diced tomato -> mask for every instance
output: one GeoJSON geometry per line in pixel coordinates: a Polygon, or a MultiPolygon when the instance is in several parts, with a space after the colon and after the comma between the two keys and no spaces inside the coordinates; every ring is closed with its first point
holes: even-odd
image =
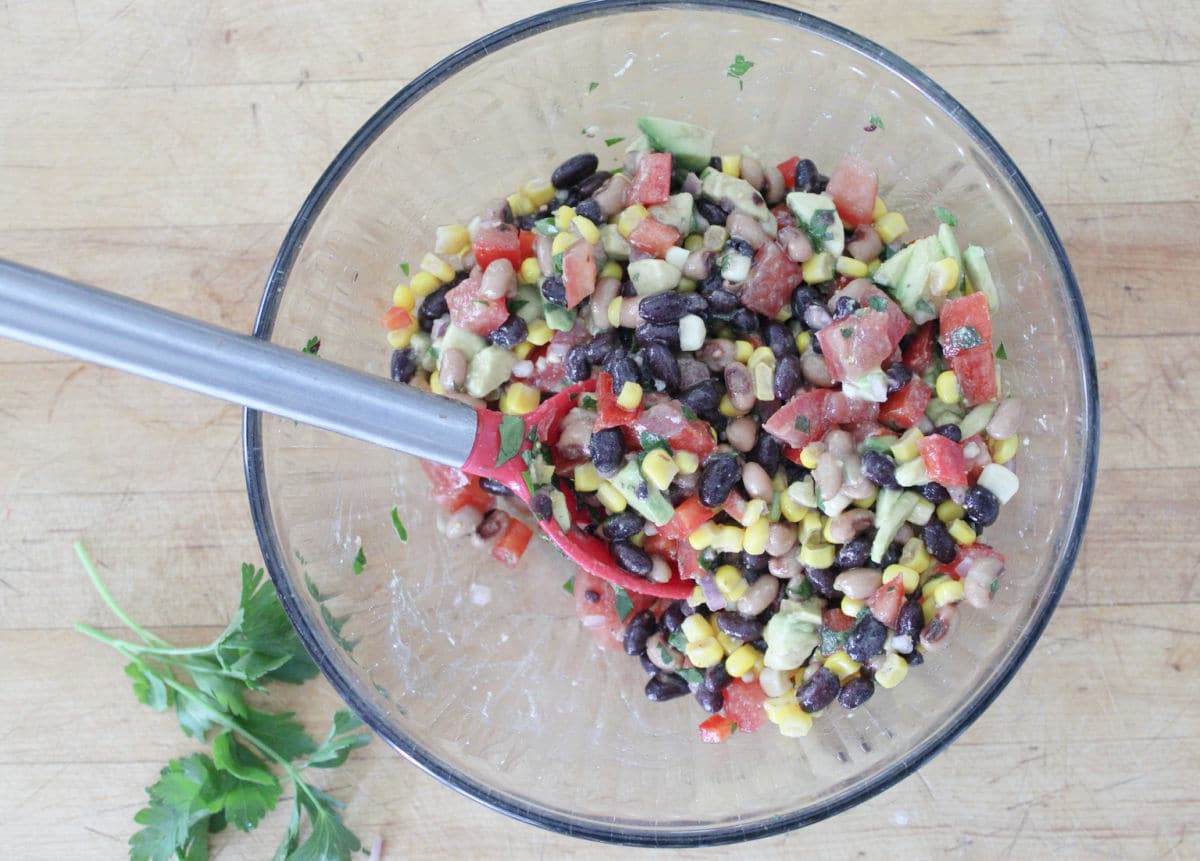
{"type": "Polygon", "coordinates": [[[878,418],[884,424],[898,430],[905,430],[918,423],[924,414],[932,395],[933,388],[915,375],[904,387],[890,396],[880,410],[878,418]]]}
{"type": "Polygon", "coordinates": [[[389,330],[393,330],[405,328],[411,325],[412,321],[412,317],[409,311],[398,306],[393,306],[382,316],[381,321],[384,327],[389,330]]]}
{"type": "Polygon", "coordinates": [[[977,541],[973,544],[968,546],[957,546],[955,559],[950,563],[939,566],[937,574],[949,574],[957,579],[961,579],[975,562],[983,558],[993,558],[998,560],[1003,566],[1006,562],[1004,555],[985,543],[977,541]]]}
{"type": "Polygon", "coordinates": [[[747,509],[747,500],[736,490],[730,490],[722,504],[721,509],[723,512],[736,521],[744,525],[746,519],[747,509]]]}
{"type": "Polygon", "coordinates": [[[789,302],[792,292],[802,283],[802,271],[800,266],[789,258],[776,242],[767,242],[756,252],[750,273],[738,295],[740,302],[748,308],[769,317],[774,317],[789,302]]]}
{"type": "Polygon", "coordinates": [[[477,266],[484,270],[494,259],[505,258],[511,261],[515,269],[520,266],[522,259],[521,237],[516,227],[506,223],[492,223],[479,226],[472,241],[472,250],[477,266]]]}
{"type": "Polygon", "coordinates": [[[990,343],[960,352],[949,360],[952,369],[956,374],[961,395],[967,405],[972,406],[988,402],[997,397],[995,362],[990,343]]]}
{"type": "Polygon", "coordinates": [[[983,468],[992,462],[991,453],[983,439],[979,434],[975,434],[961,442],[964,459],[964,463],[969,478],[977,478],[983,468]]]}
{"type": "Polygon", "coordinates": [[[887,583],[881,584],[878,588],[867,600],[867,604],[870,608],[872,614],[877,620],[890,628],[895,628],[898,615],[904,603],[905,595],[902,578],[897,577],[887,583]]]}
{"type": "Polygon", "coordinates": [[[702,524],[712,519],[717,512],[703,505],[697,497],[689,497],[676,508],[674,516],[667,524],[659,528],[658,534],[667,538],[678,540],[684,539],[702,524]]]}
{"type": "Polygon", "coordinates": [[[799,156],[794,156],[782,162],[777,166],[783,177],[785,186],[789,190],[793,190],[795,183],[795,169],[800,160],[799,156]]]}
{"type": "Polygon", "coordinates": [[[763,704],[767,698],[758,682],[745,682],[740,679],[734,679],[724,690],[724,706],[723,713],[737,724],[738,731],[753,732],[760,728],[767,720],[763,704]]]}
{"type": "Polygon", "coordinates": [[[943,306],[939,318],[941,336],[940,340],[944,356],[949,358],[972,347],[972,342],[982,338],[982,344],[990,346],[992,337],[992,324],[985,294],[978,292],[967,296],[948,300],[943,306]],[[967,327],[975,330],[972,334],[967,327]]]}
{"type": "Polygon", "coordinates": [[[825,402],[830,390],[814,389],[799,394],[773,414],[763,427],[766,431],[793,448],[802,448],[810,442],[823,436],[826,429],[825,402]]]}
{"type": "Polygon", "coordinates": [[[787,227],[792,227],[796,226],[796,220],[794,215],[788,207],[784,203],[772,208],[771,212],[776,220],[778,230],[782,230],[787,227]]]}
{"type": "Polygon", "coordinates": [[[867,307],[860,317],[856,314],[833,322],[818,332],[818,336],[826,366],[835,381],[857,380],[867,373],[880,368],[881,364],[890,357],[897,343],[892,341],[890,332],[891,322],[886,312],[881,312],[867,307]]]}
{"type": "Polygon", "coordinates": [[[822,625],[826,628],[836,633],[839,633],[850,629],[855,623],[854,617],[848,616],[839,609],[835,607],[822,611],[822,625]]]}
{"type": "Polygon", "coordinates": [[[478,478],[469,475],[458,468],[422,460],[421,465],[432,486],[432,495],[435,501],[449,513],[453,513],[468,505],[484,511],[492,507],[492,496],[480,486],[478,478]]]}
{"type": "Polygon", "coordinates": [[[480,294],[482,274],[481,268],[476,265],[468,278],[446,293],[446,297],[452,324],[481,336],[487,336],[508,319],[507,300],[503,297],[495,300],[485,298],[480,294]]]}
{"type": "Polygon", "coordinates": [[[631,193],[632,198],[637,202],[647,206],[666,203],[669,197],[672,165],[672,157],[670,153],[645,153],[639,161],[631,193]]]}
{"type": "Polygon", "coordinates": [[[597,274],[593,246],[581,238],[563,252],[563,280],[568,308],[573,308],[594,292],[597,274]]]}
{"type": "Polygon", "coordinates": [[[518,519],[510,518],[507,526],[494,546],[491,554],[493,558],[510,568],[514,568],[524,553],[530,541],[532,534],[531,529],[518,519]]]}
{"type": "Polygon", "coordinates": [[[522,261],[527,258],[533,256],[536,233],[532,231],[523,230],[519,230],[519,251],[522,261]]]}
{"type": "Polygon", "coordinates": [[[634,248],[659,258],[664,257],[667,250],[677,244],[681,235],[675,227],[665,224],[652,217],[646,217],[636,225],[627,238],[628,243],[634,248]]]}
{"type": "Polygon", "coordinates": [[[695,580],[699,579],[705,572],[699,562],[699,551],[691,547],[690,543],[685,539],[681,539],[677,544],[676,561],[678,572],[681,578],[695,580]]]}
{"type": "Polygon", "coordinates": [[[824,410],[826,421],[829,425],[851,425],[874,420],[877,416],[881,405],[871,401],[847,397],[842,391],[830,391],[826,398],[824,410]]]}
{"type": "Polygon", "coordinates": [[[831,174],[825,192],[834,200],[839,216],[846,222],[853,225],[871,224],[872,220],[875,200],[878,192],[878,175],[874,167],[863,158],[847,153],[839,161],[831,174]]]}
{"type": "Polygon", "coordinates": [[[718,744],[728,739],[738,726],[736,722],[720,714],[714,714],[699,724],[699,734],[701,742],[705,743],[718,744]]]}
{"type": "Polygon", "coordinates": [[[967,483],[967,476],[962,448],[959,444],[939,434],[923,437],[917,444],[927,473],[932,480],[946,487],[965,487],[967,483]]]}
{"type": "Polygon", "coordinates": [[[618,405],[613,391],[611,375],[602,372],[597,375],[596,393],[597,405],[597,419],[593,430],[601,430],[612,427],[631,426],[640,412],[640,408],[636,410],[626,410],[618,405]]]}
{"type": "Polygon", "coordinates": [[[918,328],[903,351],[902,358],[903,363],[913,371],[915,375],[922,376],[934,367],[934,325],[931,321],[918,328]]]}
{"type": "Polygon", "coordinates": [[[673,450],[690,452],[696,454],[702,462],[716,447],[709,425],[701,420],[695,420],[687,422],[679,432],[667,439],[673,450]]]}
{"type": "Polygon", "coordinates": [[[661,530],[653,536],[647,536],[642,548],[646,553],[661,556],[666,559],[675,560],[678,550],[677,546],[678,541],[668,537],[661,530]]]}
{"type": "Polygon", "coordinates": [[[616,594],[611,584],[581,569],[576,570],[573,589],[577,614],[584,626],[591,631],[597,642],[603,649],[622,649],[625,623],[635,614],[651,607],[655,603],[655,598],[630,591],[626,593],[632,605],[624,619],[619,617],[616,607],[616,594]]]}

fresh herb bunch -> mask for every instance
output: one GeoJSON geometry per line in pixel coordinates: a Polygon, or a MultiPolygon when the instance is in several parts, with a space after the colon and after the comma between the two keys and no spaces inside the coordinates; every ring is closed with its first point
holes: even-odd
{"type": "Polygon", "coordinates": [[[75,629],[114,648],[130,661],[125,668],[138,700],[160,712],[173,708],[186,736],[211,742],[211,751],[171,760],[148,791],[149,804],[134,816],[142,828],[129,840],[132,861],[200,860],[209,858],[209,835],[230,825],[251,832],[280,799],[284,780],[291,780],[295,791],[288,828],[274,857],[278,861],[343,861],[362,848],[360,841],[341,821],[342,803],[305,781],[305,769],[339,767],[353,750],[370,741],[359,720],[347,710],[336,711],[328,736],[319,745],[288,712],[263,711],[246,703],[248,692],[265,692],[266,683],[275,681],[298,685],[318,674],[262,570],[243,564],[239,606],[229,626],[209,646],[178,648],[133,622],[111,596],[83,547],[76,543],[76,551],[95,588],[116,617],[142,641],[117,640],[86,624],[77,624],[75,629]],[[306,814],[310,826],[306,840],[301,843],[301,827],[306,814]]]}

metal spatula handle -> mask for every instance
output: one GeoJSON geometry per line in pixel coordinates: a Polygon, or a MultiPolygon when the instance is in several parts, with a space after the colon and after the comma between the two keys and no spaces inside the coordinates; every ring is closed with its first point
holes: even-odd
{"type": "Polygon", "coordinates": [[[6,261],[0,260],[0,335],[417,456],[458,467],[466,461],[475,437],[478,416],[469,405],[347,368],[313,356],[169,312],[144,303],[6,261]]]}

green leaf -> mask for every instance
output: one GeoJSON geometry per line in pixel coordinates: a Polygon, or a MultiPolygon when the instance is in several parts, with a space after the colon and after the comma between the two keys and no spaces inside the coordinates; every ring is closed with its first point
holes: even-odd
{"type": "Polygon", "coordinates": [[[573,574],[569,579],[562,584],[562,589],[569,594],[574,595],[575,580],[575,576],[573,574]]]}
{"type": "Polygon", "coordinates": [[[317,749],[317,744],[305,731],[302,725],[293,719],[295,714],[291,712],[272,713],[250,708],[241,723],[248,732],[288,760],[295,760],[308,755],[317,749]]]}
{"type": "Polygon", "coordinates": [[[391,508],[391,519],[394,530],[402,542],[408,542],[408,534],[405,526],[401,520],[397,507],[391,508]]]}
{"type": "Polygon", "coordinates": [[[689,668],[677,671],[677,674],[690,684],[700,684],[703,680],[703,674],[698,670],[694,668],[689,668]]]}
{"type": "Polygon", "coordinates": [[[670,646],[680,652],[686,651],[687,641],[686,636],[680,627],[668,637],[668,642],[670,646]]]}
{"type": "Polygon", "coordinates": [[[599,83],[595,81],[589,83],[588,90],[589,94],[599,87],[599,83]]]}
{"type": "Polygon", "coordinates": [[[326,605],[320,604],[320,612],[322,617],[329,629],[332,637],[336,643],[348,653],[352,652],[358,642],[349,640],[340,633],[345,623],[349,619],[349,615],[335,616],[326,605]]]}
{"type": "Polygon", "coordinates": [[[607,147],[613,146],[625,140],[625,137],[613,137],[611,138],[606,138],[604,142],[607,147]]]}
{"type": "Polygon", "coordinates": [[[205,820],[201,820],[193,824],[189,830],[187,844],[182,856],[183,861],[208,861],[210,856],[209,849],[209,839],[211,816],[205,820]]]}
{"type": "Polygon", "coordinates": [[[957,226],[957,221],[955,216],[948,210],[940,206],[935,206],[934,211],[940,221],[951,227],[957,226]]]}
{"type": "Polygon", "coordinates": [[[243,695],[246,686],[239,680],[222,674],[213,661],[206,658],[198,659],[194,658],[191,662],[191,674],[198,690],[210,696],[214,702],[213,706],[219,711],[224,711],[241,717],[247,710],[243,695]],[[211,671],[199,669],[204,664],[212,667],[211,671]]]}
{"type": "Polygon", "coordinates": [[[583,395],[580,399],[579,406],[584,409],[593,411],[597,410],[597,401],[595,397],[591,395],[583,395]]]}
{"type": "Polygon", "coordinates": [[[176,698],[176,717],[184,734],[192,738],[203,739],[214,725],[208,712],[191,698],[181,696],[176,698]]]}
{"type": "Polygon", "coordinates": [[[366,559],[363,546],[360,543],[360,545],[353,561],[353,571],[356,576],[362,573],[366,564],[366,559]]]}
{"type": "Polygon", "coordinates": [[[294,799],[292,811],[286,831],[274,856],[272,861],[286,861],[299,844],[299,836],[301,821],[301,807],[298,799],[294,799]]]}
{"type": "Polygon", "coordinates": [[[271,772],[262,758],[236,740],[231,732],[227,730],[214,737],[212,744],[214,763],[218,768],[228,772],[241,780],[265,786],[279,788],[279,782],[271,772]]]}
{"type": "Polygon", "coordinates": [[[998,347],[995,353],[995,357],[1002,360],[1007,360],[1007,355],[1005,347],[1002,341],[998,347]]]}
{"type": "Polygon", "coordinates": [[[495,463],[496,468],[514,458],[520,451],[524,440],[525,430],[525,423],[519,416],[506,415],[502,418],[499,429],[500,444],[495,463]]]}
{"type": "Polygon", "coordinates": [[[134,821],[143,827],[129,839],[131,861],[166,861],[176,858],[176,853],[187,846],[193,821],[190,813],[186,810],[158,803],[153,803],[135,814],[134,821]]]}
{"type": "Polygon", "coordinates": [[[312,767],[329,768],[340,766],[346,759],[352,750],[367,745],[371,739],[368,732],[354,732],[363,726],[362,721],[349,710],[343,709],[335,713],[331,728],[325,740],[308,760],[307,765],[312,767]]]}
{"type": "Polygon", "coordinates": [[[317,355],[321,345],[320,337],[313,335],[315,336],[310,337],[301,351],[311,355],[317,355]]]}
{"type": "Polygon", "coordinates": [[[169,691],[159,676],[139,661],[135,661],[126,665],[124,669],[125,674],[133,680],[133,691],[138,701],[160,712],[164,711],[172,705],[174,701],[173,692],[169,691]]]}
{"type": "Polygon", "coordinates": [[[633,603],[625,589],[622,587],[611,584],[615,597],[614,607],[618,617],[621,622],[625,622],[633,610],[633,603]]]}
{"type": "Polygon", "coordinates": [[[880,116],[876,114],[872,114],[869,118],[869,126],[873,126],[880,129],[884,129],[885,127],[884,123],[880,116]]]}
{"type": "Polygon", "coordinates": [[[223,811],[227,820],[239,830],[246,832],[252,831],[266,814],[275,807],[280,796],[280,785],[269,786],[238,780],[227,791],[224,796],[223,811]]]}
{"type": "Polygon", "coordinates": [[[736,54],[733,62],[729,66],[727,72],[728,77],[739,79],[755,65],[755,63],[746,59],[742,54],[736,54]]]}
{"type": "Polygon", "coordinates": [[[410,265],[406,262],[400,263],[400,268],[404,275],[404,276],[408,277],[410,274],[410,265]]]}
{"type": "MultiPolygon", "coordinates": [[[[361,842],[342,822],[335,810],[320,808],[315,810],[309,809],[312,822],[312,831],[309,837],[298,849],[288,856],[289,861],[349,861],[352,853],[361,849],[361,842]]],[[[312,803],[306,801],[306,807],[312,803]]]]}
{"type": "Polygon", "coordinates": [[[868,301],[869,307],[878,312],[886,312],[888,308],[887,300],[881,296],[872,296],[868,301]]]}

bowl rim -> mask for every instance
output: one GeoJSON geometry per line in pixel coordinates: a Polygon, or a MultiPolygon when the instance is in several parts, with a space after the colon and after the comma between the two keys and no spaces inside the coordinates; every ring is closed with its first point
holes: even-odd
{"type": "Polygon", "coordinates": [[[825,819],[879,794],[917,770],[967,729],[1004,689],[1031,652],[1059,602],[1079,552],[1092,501],[1099,445],[1098,385],[1092,338],[1079,287],[1062,243],[1036,194],[1003,148],[971,113],[932,79],[893,52],[845,28],[799,10],[757,0],[586,0],[526,17],[479,38],[434,64],[387,100],[349,140],[315,184],[289,228],[271,270],[253,328],[254,337],[269,339],[292,266],[317,214],[359,157],[395,118],[425,94],[488,53],[555,27],[623,12],[688,8],[740,13],[803,29],[854,51],[909,81],[977,143],[1003,172],[1039,230],[1061,272],[1070,324],[1080,340],[1084,391],[1082,424],[1083,474],[1065,548],[1048,583],[1041,611],[1029,620],[1011,653],[1009,663],[974,694],[967,707],[954,719],[865,784],[845,790],[816,807],[754,823],[729,825],[702,831],[640,827],[614,822],[605,825],[529,808],[508,793],[495,791],[444,763],[392,726],[374,706],[358,695],[353,682],[325,652],[317,620],[309,618],[286,572],[288,556],[273,528],[263,458],[261,413],[248,409],[244,411],[243,434],[244,468],[253,522],[267,568],[284,607],[307,650],[340,697],[381,737],[405,758],[447,786],[509,817],[558,833],[607,843],[659,847],[691,847],[726,844],[778,835],[825,819]]]}

